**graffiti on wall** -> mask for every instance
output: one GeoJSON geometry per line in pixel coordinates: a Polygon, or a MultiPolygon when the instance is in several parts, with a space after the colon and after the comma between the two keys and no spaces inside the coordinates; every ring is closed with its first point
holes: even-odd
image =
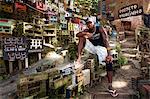
{"type": "Polygon", "coordinates": [[[138,7],[138,5],[137,4],[133,4],[122,8],[118,11],[118,13],[119,18],[126,18],[132,16],[142,15],[143,13],[143,7],[138,7]]]}
{"type": "Polygon", "coordinates": [[[43,48],[43,44],[42,39],[30,39],[29,45],[30,47],[28,51],[29,53],[36,52],[42,52],[43,48]]]}
{"type": "Polygon", "coordinates": [[[24,60],[27,56],[27,50],[28,46],[27,48],[27,43],[25,38],[17,37],[6,37],[8,38],[4,38],[3,41],[3,54],[4,58],[3,56],[4,60],[14,61],[17,60],[24,60]]]}

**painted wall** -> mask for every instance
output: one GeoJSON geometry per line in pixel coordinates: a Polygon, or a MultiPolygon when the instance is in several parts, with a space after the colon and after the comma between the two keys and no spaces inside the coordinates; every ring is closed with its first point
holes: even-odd
{"type": "Polygon", "coordinates": [[[106,2],[106,7],[107,13],[109,11],[113,12],[115,8],[116,4],[116,0],[105,0],[106,2]]]}
{"type": "Polygon", "coordinates": [[[106,0],[106,6],[107,4],[106,9],[107,11],[111,11],[113,14],[116,20],[117,18],[118,20],[118,10],[122,8],[122,7],[126,7],[126,6],[134,4],[138,4],[139,7],[142,6],[144,10],[144,14],[145,13],[149,14],[148,13],[150,14],[150,0],[106,0]]]}
{"type": "Polygon", "coordinates": [[[143,23],[142,16],[133,16],[131,17],[130,17],[122,19],[118,19],[113,22],[114,26],[115,24],[117,28],[117,31],[123,31],[124,29],[124,28],[121,23],[121,21],[131,21],[131,30],[133,31],[141,25],[143,25],[143,23]],[[137,22],[137,20],[138,20],[138,21],[137,22]]]}
{"type": "Polygon", "coordinates": [[[118,19],[118,12],[121,8],[134,4],[136,4],[140,7],[141,6],[143,6],[143,0],[116,0],[116,6],[113,13],[114,13],[115,20],[116,19],[118,19]]]}
{"type": "MultiPolygon", "coordinates": [[[[142,15],[141,17],[141,15],[137,16],[134,16],[125,18],[119,19],[118,15],[118,11],[122,8],[133,4],[137,4],[139,8],[140,7],[142,6],[144,10],[142,11],[145,13],[149,13],[150,15],[150,0],[115,0],[116,1],[115,8],[116,9],[112,10],[115,18],[115,21],[112,23],[115,24],[117,26],[117,30],[120,31],[124,30],[123,29],[123,26],[121,25],[121,21],[131,21],[131,30],[135,30],[137,28],[141,25],[143,25],[142,15]]],[[[113,0],[109,0],[112,1],[113,1],[113,0]]]]}

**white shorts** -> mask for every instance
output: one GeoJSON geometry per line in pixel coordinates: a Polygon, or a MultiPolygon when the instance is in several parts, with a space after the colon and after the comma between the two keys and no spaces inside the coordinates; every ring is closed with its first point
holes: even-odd
{"type": "Polygon", "coordinates": [[[108,50],[104,47],[100,46],[95,46],[87,39],[86,38],[85,50],[86,50],[91,53],[94,54],[98,55],[99,64],[105,65],[105,62],[102,61],[106,61],[105,60],[108,54],[107,51],[108,50]]]}

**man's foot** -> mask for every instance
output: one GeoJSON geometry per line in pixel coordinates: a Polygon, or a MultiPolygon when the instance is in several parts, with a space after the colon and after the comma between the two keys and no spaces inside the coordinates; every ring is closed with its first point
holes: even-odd
{"type": "Polygon", "coordinates": [[[80,64],[81,63],[81,59],[79,57],[76,62],[76,64],[80,64]]]}
{"type": "Polygon", "coordinates": [[[115,97],[119,95],[116,90],[115,90],[112,88],[108,88],[108,92],[109,92],[111,96],[115,97]]]}
{"type": "Polygon", "coordinates": [[[117,91],[111,88],[108,88],[108,92],[111,93],[115,93],[117,91]]]}
{"type": "Polygon", "coordinates": [[[75,69],[80,68],[81,64],[81,60],[76,60],[78,61],[74,61],[75,69]]]}

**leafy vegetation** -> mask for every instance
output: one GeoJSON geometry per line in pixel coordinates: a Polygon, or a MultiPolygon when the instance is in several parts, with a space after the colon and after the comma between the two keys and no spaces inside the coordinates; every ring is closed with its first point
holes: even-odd
{"type": "Polygon", "coordinates": [[[76,43],[71,43],[69,46],[68,50],[69,54],[68,52],[69,56],[70,61],[71,60],[75,60],[77,55],[77,47],[76,43]]]}
{"type": "Polygon", "coordinates": [[[11,35],[18,37],[23,36],[23,24],[18,21],[16,23],[15,29],[14,27],[13,34],[11,35]]]}
{"type": "Polygon", "coordinates": [[[128,63],[128,61],[126,57],[120,54],[118,57],[118,63],[121,67],[122,66],[128,63]]]}
{"type": "Polygon", "coordinates": [[[80,5],[80,8],[82,15],[86,16],[87,15],[93,15],[98,13],[98,0],[77,0],[77,4],[80,5]]]}
{"type": "Polygon", "coordinates": [[[121,52],[121,45],[119,44],[117,44],[116,48],[115,48],[118,53],[120,54],[121,52]]]}

